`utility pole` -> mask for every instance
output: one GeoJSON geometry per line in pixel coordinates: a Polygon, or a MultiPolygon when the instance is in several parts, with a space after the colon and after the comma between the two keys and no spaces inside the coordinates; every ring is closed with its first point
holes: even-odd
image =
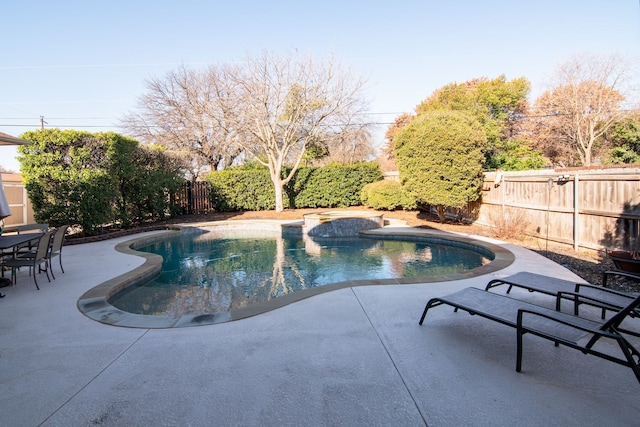
{"type": "Polygon", "coordinates": [[[44,125],[49,123],[45,122],[47,121],[44,121],[44,116],[41,115],[40,118],[41,130],[45,129],[44,128],[44,125]]]}

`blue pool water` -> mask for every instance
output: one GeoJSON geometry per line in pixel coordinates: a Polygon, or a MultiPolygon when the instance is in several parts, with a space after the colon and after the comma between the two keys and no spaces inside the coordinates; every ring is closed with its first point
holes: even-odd
{"type": "Polygon", "coordinates": [[[265,237],[225,238],[215,233],[182,233],[135,249],[161,255],[164,260],[161,273],[152,280],[126,288],[110,298],[109,303],[120,309],[131,313],[151,315],[170,315],[211,314],[243,308],[304,289],[343,281],[422,277],[458,273],[481,266],[491,261],[491,255],[469,248],[441,243],[374,239],[358,237],[322,238],[265,237]]]}

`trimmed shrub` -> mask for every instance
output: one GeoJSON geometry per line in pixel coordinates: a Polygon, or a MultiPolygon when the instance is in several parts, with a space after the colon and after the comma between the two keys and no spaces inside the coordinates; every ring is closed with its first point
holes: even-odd
{"type": "Polygon", "coordinates": [[[386,210],[390,211],[399,209],[408,210],[413,210],[417,208],[417,201],[412,195],[405,191],[404,187],[399,182],[387,180],[383,180],[377,182],[371,183],[364,186],[361,193],[361,200],[363,205],[379,210],[386,210]]]}
{"type": "Polygon", "coordinates": [[[322,167],[305,167],[298,170],[291,183],[285,189],[289,199],[289,206],[297,208],[331,208],[336,207],[341,208],[360,205],[360,192],[365,185],[382,179],[382,173],[377,163],[371,162],[362,162],[345,165],[333,164],[322,167]]]}
{"type": "Polygon", "coordinates": [[[444,110],[425,113],[417,117],[399,132],[394,139],[395,153],[402,183],[408,191],[416,197],[418,203],[435,206],[441,221],[445,221],[446,208],[459,208],[479,198],[483,182],[483,166],[487,142],[485,133],[481,125],[475,117],[460,111],[444,110]]]}
{"type": "Polygon", "coordinates": [[[209,174],[207,180],[211,186],[211,201],[214,208],[218,211],[248,211],[271,210],[275,208],[275,193],[269,172],[266,168],[244,168],[240,167],[216,171],[209,174]]]}
{"type": "MultiPolygon", "coordinates": [[[[295,208],[317,208],[346,207],[360,205],[360,192],[364,185],[382,179],[382,174],[377,162],[363,162],[346,165],[335,164],[322,167],[305,167],[299,168],[291,181],[285,188],[284,207],[295,208]]],[[[271,210],[275,208],[275,191],[267,169],[252,167],[238,167],[210,173],[207,180],[211,185],[211,202],[217,211],[248,211],[271,210]]]]}

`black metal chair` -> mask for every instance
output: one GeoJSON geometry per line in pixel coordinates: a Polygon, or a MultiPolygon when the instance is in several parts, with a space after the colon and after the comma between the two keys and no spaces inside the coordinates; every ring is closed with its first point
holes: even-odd
{"type": "Polygon", "coordinates": [[[39,238],[35,251],[22,253],[17,252],[14,258],[4,261],[3,265],[12,269],[12,280],[15,285],[17,283],[16,270],[21,267],[28,267],[32,269],[35,284],[37,289],[39,290],[39,286],[37,280],[37,273],[43,271],[46,273],[49,283],[51,280],[49,276],[49,254],[51,242],[53,235],[53,231],[48,231],[39,238]]]}
{"type": "Polygon", "coordinates": [[[18,226],[17,229],[18,234],[33,233],[43,233],[49,230],[49,224],[45,223],[38,223],[36,224],[30,224],[18,226]]]}
{"type": "Polygon", "coordinates": [[[49,253],[49,265],[51,269],[51,273],[53,278],[55,279],[55,277],[52,266],[52,260],[54,257],[58,257],[62,273],[64,273],[62,262],[62,250],[64,243],[66,232],[69,227],[67,224],[56,229],[52,238],[51,245],[49,253]]]}
{"type": "MultiPolygon", "coordinates": [[[[30,224],[22,225],[17,227],[17,234],[46,233],[49,229],[49,223],[37,223],[35,224],[30,224]]],[[[14,251],[18,251],[27,252],[32,251],[35,246],[34,242],[29,242],[14,249],[14,251]]]]}

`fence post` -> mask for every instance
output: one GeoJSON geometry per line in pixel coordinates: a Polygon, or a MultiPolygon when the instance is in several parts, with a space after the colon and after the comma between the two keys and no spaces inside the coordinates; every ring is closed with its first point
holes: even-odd
{"type": "Polygon", "coordinates": [[[573,223],[574,233],[574,250],[578,251],[580,240],[580,221],[579,210],[580,206],[579,199],[580,194],[579,189],[579,177],[577,172],[574,176],[574,195],[573,193],[574,201],[574,211],[573,215],[574,219],[573,223]]]}
{"type": "Polygon", "coordinates": [[[193,215],[193,185],[192,181],[187,181],[187,211],[189,215],[193,215]]]}
{"type": "Polygon", "coordinates": [[[500,185],[501,191],[501,221],[504,221],[505,217],[505,213],[506,193],[506,179],[504,173],[501,177],[501,181],[500,185]]]}

